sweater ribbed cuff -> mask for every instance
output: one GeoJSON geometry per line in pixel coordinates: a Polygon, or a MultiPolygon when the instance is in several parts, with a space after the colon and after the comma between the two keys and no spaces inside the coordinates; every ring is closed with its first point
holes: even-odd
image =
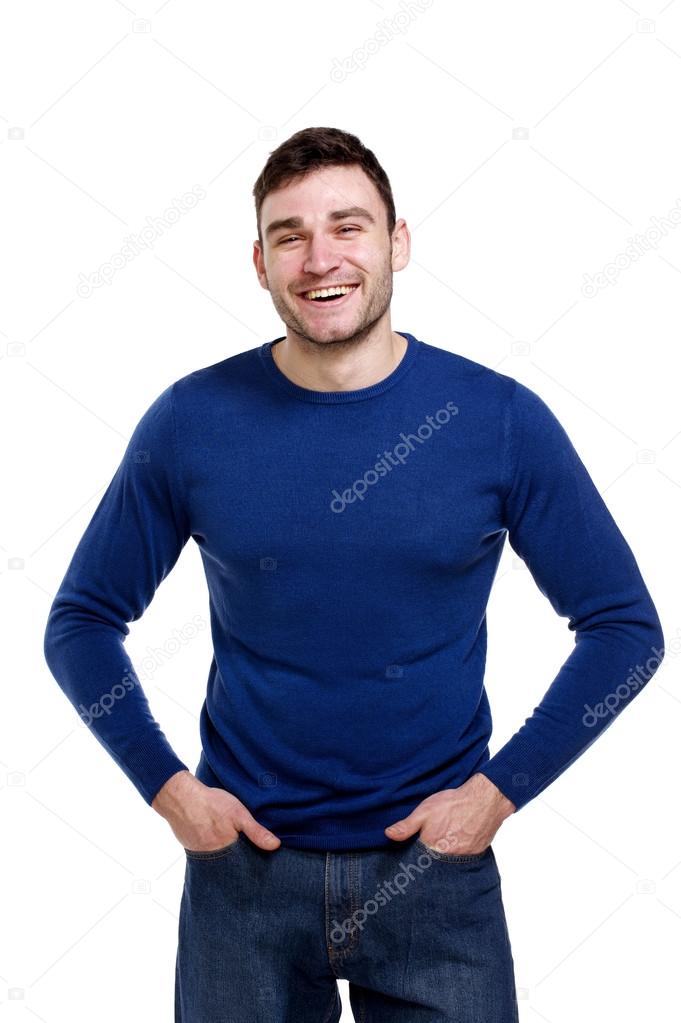
{"type": "Polygon", "coordinates": [[[149,805],[168,779],[177,772],[190,769],[175,753],[162,732],[156,731],[131,742],[125,754],[125,759],[117,758],[120,766],[149,805]]]}
{"type": "Polygon", "coordinates": [[[516,812],[528,803],[554,779],[561,772],[562,768],[549,759],[544,752],[527,741],[524,737],[515,735],[497,753],[478,769],[478,773],[485,775],[516,807],[516,812]]]}

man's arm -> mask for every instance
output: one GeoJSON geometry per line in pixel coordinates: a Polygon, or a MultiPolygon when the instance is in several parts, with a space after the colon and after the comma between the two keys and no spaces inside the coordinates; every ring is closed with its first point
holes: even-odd
{"type": "Polygon", "coordinates": [[[145,694],[124,647],[129,623],[141,617],[159,585],[173,567],[191,533],[178,465],[173,403],[174,385],[170,385],[158,396],[136,425],[123,457],[77,547],[50,610],[44,637],[44,654],[50,670],[81,717],[149,804],[172,774],[189,769],[174,752],[152,714],[145,694]]]}
{"type": "Polygon", "coordinates": [[[558,615],[569,618],[568,627],[575,635],[575,646],[535,710],[511,739],[479,770],[520,810],[578,758],[642,689],[664,658],[664,638],[660,621],[633,554],[560,422],[539,396],[517,381],[510,406],[506,467],[505,519],[510,545],[525,562],[536,583],[558,615]]]}

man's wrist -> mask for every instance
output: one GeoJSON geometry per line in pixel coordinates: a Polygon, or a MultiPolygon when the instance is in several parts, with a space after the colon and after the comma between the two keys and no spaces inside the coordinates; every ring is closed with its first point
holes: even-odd
{"type": "Polygon", "coordinates": [[[493,801],[502,819],[509,817],[516,811],[516,806],[487,776],[479,772],[471,777],[477,780],[481,778],[481,784],[493,801]]]}
{"type": "Polygon", "coordinates": [[[187,793],[196,782],[196,778],[189,770],[185,769],[174,773],[164,784],[151,802],[151,807],[162,816],[166,817],[181,805],[187,793]]]}

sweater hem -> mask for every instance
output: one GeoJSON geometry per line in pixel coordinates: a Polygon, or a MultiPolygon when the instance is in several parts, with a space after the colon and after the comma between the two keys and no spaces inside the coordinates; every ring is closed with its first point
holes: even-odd
{"type": "Polygon", "coordinates": [[[274,828],[274,832],[280,840],[283,846],[294,849],[325,851],[355,851],[377,849],[406,849],[417,836],[415,835],[401,841],[392,840],[385,835],[382,829],[358,832],[353,834],[336,835],[328,834],[289,834],[278,832],[274,828]]]}

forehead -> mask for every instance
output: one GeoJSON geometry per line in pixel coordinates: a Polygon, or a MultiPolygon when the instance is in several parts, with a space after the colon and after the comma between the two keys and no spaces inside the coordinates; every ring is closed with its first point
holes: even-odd
{"type": "Polygon", "coordinates": [[[325,219],[328,214],[338,209],[356,206],[365,207],[380,222],[383,204],[377,188],[362,168],[357,165],[320,168],[293,180],[280,188],[268,193],[262,203],[261,218],[264,231],[273,219],[301,217],[305,220],[325,219]]]}

